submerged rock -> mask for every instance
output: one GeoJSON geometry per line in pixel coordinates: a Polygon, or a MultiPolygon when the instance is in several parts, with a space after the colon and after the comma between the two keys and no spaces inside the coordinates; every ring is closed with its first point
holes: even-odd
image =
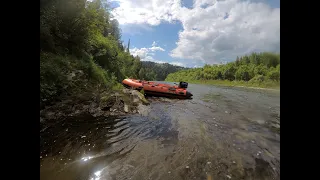
{"type": "Polygon", "coordinates": [[[129,111],[129,106],[126,104],[124,104],[124,110],[127,114],[129,111]]]}

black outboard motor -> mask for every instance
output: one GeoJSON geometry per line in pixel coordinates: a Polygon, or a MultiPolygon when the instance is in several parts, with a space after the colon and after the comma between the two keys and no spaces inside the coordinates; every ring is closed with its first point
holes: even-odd
{"type": "Polygon", "coordinates": [[[184,88],[187,89],[188,87],[188,83],[186,82],[180,82],[178,87],[180,88],[184,88]]]}
{"type": "Polygon", "coordinates": [[[192,99],[193,94],[191,92],[187,91],[186,92],[186,97],[192,99]]]}

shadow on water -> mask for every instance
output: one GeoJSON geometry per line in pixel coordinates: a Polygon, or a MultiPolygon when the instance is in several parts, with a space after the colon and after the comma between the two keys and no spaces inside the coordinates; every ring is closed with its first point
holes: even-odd
{"type": "Polygon", "coordinates": [[[144,115],[135,115],[120,117],[93,117],[86,114],[53,122],[45,122],[40,125],[40,178],[44,180],[59,179],[112,179],[116,180],[167,179],[181,180],[198,179],[250,179],[255,180],[280,179],[280,132],[274,129],[280,130],[280,122],[279,99],[277,95],[260,92],[210,86],[190,85],[189,89],[194,93],[194,98],[190,100],[182,100],[150,97],[150,111],[144,115]]]}

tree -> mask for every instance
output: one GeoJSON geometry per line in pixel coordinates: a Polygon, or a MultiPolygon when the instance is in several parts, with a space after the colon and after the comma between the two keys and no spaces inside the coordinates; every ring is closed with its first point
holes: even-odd
{"type": "Polygon", "coordinates": [[[235,63],[236,66],[239,66],[240,64],[240,60],[238,56],[237,57],[235,63]]]}
{"type": "Polygon", "coordinates": [[[143,79],[141,80],[145,79],[145,73],[146,73],[144,68],[141,68],[139,72],[139,79],[143,79]]]}
{"type": "Polygon", "coordinates": [[[129,53],[130,42],[130,38],[128,42],[127,52],[129,53]]]}

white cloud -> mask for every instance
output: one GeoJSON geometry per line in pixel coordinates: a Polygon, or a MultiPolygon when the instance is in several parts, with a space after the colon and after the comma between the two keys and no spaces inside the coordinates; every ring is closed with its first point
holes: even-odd
{"type": "Polygon", "coordinates": [[[215,4],[204,9],[200,7],[198,2],[197,7],[191,10],[186,11],[181,18],[184,30],[179,33],[179,39],[177,43],[177,47],[170,52],[172,57],[189,59],[194,60],[199,60],[206,63],[217,63],[228,60],[235,60],[235,56],[240,56],[255,51],[280,51],[280,9],[272,9],[264,3],[252,3],[248,1],[229,0],[216,2],[215,4]]]}
{"type": "Polygon", "coordinates": [[[154,30],[151,25],[145,24],[120,24],[121,32],[126,34],[133,35],[140,35],[144,33],[145,32],[150,32],[154,30]]]}
{"type": "MultiPolygon", "coordinates": [[[[183,30],[179,32],[179,39],[176,43],[176,47],[169,53],[173,58],[190,59],[189,63],[193,63],[201,61],[201,63],[217,63],[228,60],[234,60],[236,56],[240,56],[253,51],[280,51],[280,8],[272,8],[264,3],[260,2],[237,0],[213,1],[215,0],[194,0],[193,8],[189,9],[181,6],[181,0],[136,0],[132,2],[129,0],[116,0],[120,2],[120,7],[114,9],[113,14],[118,20],[120,24],[137,24],[145,26],[147,24],[153,26],[159,25],[162,21],[173,22],[177,20],[182,22],[183,30]]],[[[154,51],[161,50],[154,45],[154,51]]]]}
{"type": "Polygon", "coordinates": [[[154,41],[153,40],[152,46],[156,46],[157,43],[154,41]]]}
{"type": "Polygon", "coordinates": [[[135,56],[139,56],[141,59],[141,60],[145,59],[148,55],[148,50],[149,52],[148,48],[139,48],[141,49],[136,48],[132,48],[131,50],[130,48],[130,53],[135,56]]]}
{"type": "Polygon", "coordinates": [[[163,61],[158,61],[153,58],[153,56],[156,54],[153,52],[160,51],[164,51],[166,50],[160,47],[161,46],[156,46],[156,42],[155,41],[151,44],[153,45],[149,48],[145,48],[145,47],[138,49],[140,48],[134,48],[130,49],[130,53],[135,56],[139,56],[142,61],[148,61],[161,62],[163,61]]]}
{"type": "Polygon", "coordinates": [[[135,1],[129,0],[110,0],[115,1],[119,3],[119,7],[114,9],[112,13],[119,22],[121,24],[149,24],[153,26],[158,25],[163,21],[173,22],[177,17],[179,13],[179,9],[181,4],[180,0],[166,0],[168,1],[160,0],[133,0],[135,1]]]}
{"type": "Polygon", "coordinates": [[[171,62],[169,63],[173,65],[185,67],[186,66],[182,63],[180,62],[171,62]]]}
{"type": "Polygon", "coordinates": [[[152,50],[150,51],[165,51],[163,48],[154,46],[148,49],[152,50]]]}
{"type": "Polygon", "coordinates": [[[166,63],[168,62],[160,61],[154,61],[154,62],[162,64],[165,63],[166,63]]]}

